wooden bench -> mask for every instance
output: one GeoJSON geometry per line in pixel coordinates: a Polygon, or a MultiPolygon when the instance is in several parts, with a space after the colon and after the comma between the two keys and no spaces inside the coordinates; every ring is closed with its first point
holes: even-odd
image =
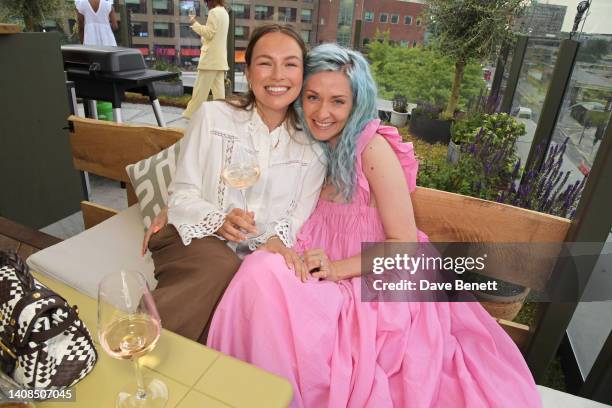
{"type": "MultiPolygon", "coordinates": [[[[559,243],[564,241],[570,224],[569,220],[517,207],[418,186],[412,197],[417,226],[427,234],[432,242],[541,243],[559,243]]],[[[70,139],[75,168],[126,183],[127,202],[130,206],[138,201],[125,170],[127,165],[151,156],[177,142],[183,135],[183,131],[179,129],[113,123],[70,116],[70,139]]],[[[116,214],[115,210],[85,201],[81,205],[86,228],[93,226],[116,214]]],[[[530,327],[498,318],[498,321],[520,348],[524,349],[529,339],[530,327]]],[[[541,284],[542,276],[522,276],[521,285],[535,287],[541,284]]]]}

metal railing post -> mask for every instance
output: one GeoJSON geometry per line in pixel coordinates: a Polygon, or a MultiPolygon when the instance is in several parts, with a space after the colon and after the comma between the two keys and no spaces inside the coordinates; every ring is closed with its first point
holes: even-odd
{"type": "Polygon", "coordinates": [[[541,164],[544,160],[550,144],[559,114],[561,110],[566,89],[568,87],[573,71],[575,61],[579,46],[578,41],[566,39],[561,42],[554,69],[534,135],[528,158],[525,164],[525,168],[540,168],[541,164]],[[535,162],[536,158],[536,149],[541,145],[542,150],[537,163],[535,162]]]}
{"type": "MultiPolygon", "coordinates": [[[[610,211],[610,202],[612,202],[612,153],[612,116],[609,121],[605,136],[602,140],[587,180],[573,220],[566,238],[566,242],[574,242],[599,243],[603,246],[608,236],[612,222],[612,211],[610,211]]],[[[541,303],[539,316],[536,328],[525,353],[526,360],[537,384],[543,379],[550,363],[554,358],[577,306],[578,302],[541,303]]],[[[597,257],[591,257],[582,261],[582,267],[589,273],[582,277],[588,282],[591,273],[597,262],[597,257]]],[[[564,272],[570,272],[571,266],[567,270],[561,269],[558,276],[563,277],[568,275],[564,272]]],[[[580,297],[582,292],[577,293],[580,297]]]]}
{"type": "Polygon", "coordinates": [[[529,38],[525,36],[518,36],[513,54],[512,62],[504,95],[500,110],[502,112],[510,113],[514,97],[518,83],[523,62],[529,38]]]}

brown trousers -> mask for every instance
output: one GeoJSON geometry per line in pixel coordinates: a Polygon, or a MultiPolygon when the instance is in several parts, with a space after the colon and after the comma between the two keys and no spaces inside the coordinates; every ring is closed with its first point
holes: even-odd
{"type": "Polygon", "coordinates": [[[154,274],[159,284],[152,293],[162,321],[162,327],[198,342],[205,344],[213,314],[225,290],[240,266],[241,261],[233,251],[222,241],[215,237],[207,237],[193,240],[188,246],[184,246],[174,226],[167,225],[151,237],[149,244],[155,267],[154,274]]]}

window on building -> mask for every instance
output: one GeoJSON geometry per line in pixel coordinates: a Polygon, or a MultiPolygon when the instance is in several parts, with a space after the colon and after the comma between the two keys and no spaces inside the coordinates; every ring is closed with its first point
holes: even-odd
{"type": "Polygon", "coordinates": [[[200,1],[196,0],[179,0],[179,14],[182,16],[188,16],[191,9],[195,10],[196,16],[200,16],[200,1]]]}
{"type": "Polygon", "coordinates": [[[274,7],[272,6],[262,6],[256,5],[255,8],[255,19],[258,20],[272,20],[274,15],[274,7]]]}
{"type": "Polygon", "coordinates": [[[153,0],[152,3],[153,14],[158,14],[169,15],[173,14],[173,2],[170,0],[153,0]]]}
{"type": "Polygon", "coordinates": [[[409,41],[405,40],[400,40],[400,46],[404,48],[407,48],[409,43],[409,41]]]}
{"type": "Polygon", "coordinates": [[[154,22],[153,25],[154,36],[157,37],[174,37],[174,24],[172,23],[158,22],[154,22]]]}
{"type": "Polygon", "coordinates": [[[286,7],[278,7],[278,21],[285,22],[296,22],[297,10],[296,8],[286,7]]]}
{"type": "Polygon", "coordinates": [[[421,26],[421,18],[417,18],[416,20],[416,24],[417,28],[419,26],[421,26]]]}
{"type": "Polygon", "coordinates": [[[301,29],[300,34],[302,38],[307,44],[310,43],[311,39],[311,30],[302,30],[301,29]]]}
{"type": "Polygon", "coordinates": [[[418,43],[415,39],[413,42],[413,48],[417,47],[418,43]]]}
{"type": "Polygon", "coordinates": [[[407,25],[412,25],[412,16],[405,16],[404,19],[404,24],[407,25]]]}
{"type": "Polygon", "coordinates": [[[127,9],[133,13],[147,14],[146,2],[146,0],[125,0],[125,2],[127,9]]]}
{"type": "Polygon", "coordinates": [[[320,20],[320,25],[325,25],[325,20],[326,19],[322,18],[320,20]]]}
{"type": "Polygon", "coordinates": [[[190,24],[185,23],[181,23],[180,26],[180,37],[183,38],[195,38],[200,39],[200,36],[191,29],[190,24]]]}
{"type": "Polygon", "coordinates": [[[249,36],[249,27],[247,26],[235,26],[235,39],[240,40],[248,40],[249,36]]]}
{"type": "Polygon", "coordinates": [[[391,24],[398,24],[399,22],[399,15],[395,14],[394,14],[392,15],[391,16],[391,24]]]}
{"type": "Polygon", "coordinates": [[[149,35],[148,30],[148,26],[147,22],[132,21],[132,36],[135,37],[148,37],[149,35]]]}
{"type": "Polygon", "coordinates": [[[386,13],[381,13],[379,18],[379,22],[382,23],[387,23],[388,21],[388,14],[386,13]]]}
{"type": "Polygon", "coordinates": [[[364,16],[364,20],[367,22],[372,22],[374,19],[374,13],[372,12],[365,12],[364,16]]]}
{"type": "Polygon", "coordinates": [[[310,9],[301,9],[301,22],[304,23],[312,23],[312,10],[310,9]]]}
{"type": "Polygon", "coordinates": [[[250,19],[250,5],[244,4],[233,3],[231,6],[235,18],[246,19],[250,19]]]}

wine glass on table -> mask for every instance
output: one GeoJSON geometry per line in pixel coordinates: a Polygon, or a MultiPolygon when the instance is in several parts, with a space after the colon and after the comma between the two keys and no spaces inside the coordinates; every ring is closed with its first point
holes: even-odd
{"type": "MultiPolygon", "coordinates": [[[[246,196],[246,190],[252,186],[258,181],[261,171],[255,153],[251,150],[245,147],[237,146],[234,151],[231,163],[222,170],[222,178],[226,185],[238,189],[241,194],[243,202],[243,209],[245,213],[249,213],[246,196]]],[[[255,222],[256,233],[244,233],[249,238],[256,238],[262,235],[265,231],[265,225],[255,222]]]]}
{"type": "Polygon", "coordinates": [[[161,321],[147,283],[143,275],[138,272],[122,271],[110,274],[103,278],[98,287],[98,332],[100,343],[105,351],[113,358],[132,361],[135,371],[136,387],[131,390],[123,390],[117,395],[116,408],[137,408],[164,407],[168,399],[168,388],[160,379],[153,379],[145,382],[139,362],[139,358],[154,349],[159,339],[161,331],[161,321]]]}

